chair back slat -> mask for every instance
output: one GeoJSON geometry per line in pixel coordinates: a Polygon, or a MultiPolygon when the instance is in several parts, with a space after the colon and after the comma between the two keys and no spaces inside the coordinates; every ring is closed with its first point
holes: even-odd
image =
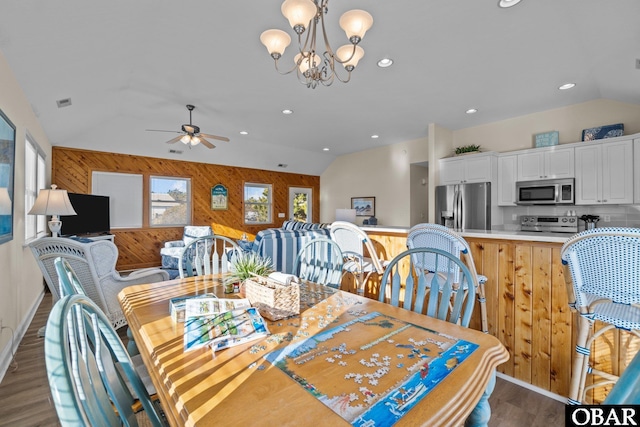
{"type": "Polygon", "coordinates": [[[54,306],[47,322],[45,333],[45,359],[48,377],[56,410],[62,425],[81,425],[104,426],[120,425],[137,426],[137,421],[131,406],[137,397],[153,427],[166,425],[162,418],[160,409],[150,398],[142,382],[117,333],[102,310],[85,295],[75,294],[62,297],[54,306]],[[123,368],[116,370],[116,364],[123,368]]]}
{"type": "Polygon", "coordinates": [[[387,267],[382,277],[379,300],[432,317],[460,324],[467,327],[470,321],[476,294],[471,273],[465,264],[459,259],[448,252],[439,249],[429,248],[415,248],[406,251],[395,257],[387,267]],[[433,261],[434,270],[423,269],[427,257],[433,261]],[[403,266],[407,265],[408,260],[408,274],[403,274],[403,266]],[[413,264],[415,259],[419,265],[413,264]]]}
{"type": "Polygon", "coordinates": [[[321,237],[316,237],[304,244],[298,253],[294,262],[294,274],[302,279],[336,288],[340,286],[343,264],[343,254],[336,242],[330,239],[321,237]]]}
{"type": "Polygon", "coordinates": [[[242,251],[239,245],[234,241],[226,236],[214,235],[201,236],[191,240],[183,249],[179,258],[178,267],[180,277],[200,276],[210,274],[223,274],[229,272],[232,264],[233,259],[239,256],[242,251]]]}

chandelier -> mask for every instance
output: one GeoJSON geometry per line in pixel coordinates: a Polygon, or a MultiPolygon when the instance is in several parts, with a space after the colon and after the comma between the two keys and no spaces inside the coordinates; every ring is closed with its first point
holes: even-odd
{"type": "Polygon", "coordinates": [[[350,82],[351,74],[364,54],[364,50],[358,45],[367,31],[373,25],[373,18],[368,12],[361,10],[351,10],[346,12],[340,17],[339,25],[345,32],[350,44],[346,44],[340,47],[334,52],[329,43],[325,28],[325,16],[328,11],[329,0],[286,0],[282,3],[281,11],[298,37],[298,52],[294,58],[294,66],[286,71],[281,71],[277,65],[287,46],[291,43],[291,37],[284,30],[272,29],[263,32],[260,37],[260,41],[266,46],[268,52],[274,60],[276,69],[281,75],[290,74],[295,70],[299,81],[308,87],[315,88],[320,84],[330,86],[335,78],[344,83],[350,82]],[[336,69],[339,64],[343,66],[347,73],[346,77],[342,78],[336,69]],[[317,44],[324,42],[324,52],[318,51],[317,44]]]}

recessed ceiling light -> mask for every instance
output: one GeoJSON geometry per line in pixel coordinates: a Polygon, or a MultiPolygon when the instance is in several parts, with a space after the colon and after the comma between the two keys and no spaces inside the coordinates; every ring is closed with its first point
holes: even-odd
{"type": "Polygon", "coordinates": [[[242,135],[248,135],[248,131],[240,131],[239,133],[242,135]]]}
{"type": "Polygon", "coordinates": [[[574,83],[567,83],[558,87],[559,90],[565,90],[570,89],[576,86],[576,84],[574,83]]]}
{"type": "Polygon", "coordinates": [[[324,150],[322,151],[329,151],[330,149],[326,147],[322,149],[324,150]]]}
{"type": "Polygon", "coordinates": [[[473,114],[477,112],[478,112],[478,110],[474,108],[473,108],[466,110],[466,114],[473,114]]]}
{"type": "Polygon", "coordinates": [[[499,0],[499,4],[498,2],[499,7],[504,8],[508,8],[514,6],[520,2],[522,0],[499,0]]]}
{"type": "Polygon", "coordinates": [[[375,134],[373,135],[371,135],[372,140],[373,139],[375,139],[379,138],[379,135],[375,134]]]}
{"type": "Polygon", "coordinates": [[[289,109],[286,109],[282,110],[282,113],[286,115],[289,115],[293,113],[293,110],[289,109]]]}
{"type": "Polygon", "coordinates": [[[382,68],[385,68],[390,66],[393,64],[393,60],[390,58],[381,58],[377,63],[378,66],[382,68]]]}

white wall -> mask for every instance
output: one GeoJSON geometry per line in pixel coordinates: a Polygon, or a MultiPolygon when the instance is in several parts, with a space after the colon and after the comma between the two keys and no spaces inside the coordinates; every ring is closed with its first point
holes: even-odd
{"type": "MultiPolygon", "coordinates": [[[[470,128],[452,131],[430,123],[428,138],[350,154],[338,158],[321,174],[321,222],[333,222],[336,208],[349,206],[351,196],[376,196],[376,215],[382,225],[407,227],[410,223],[409,205],[411,205],[409,164],[429,161],[429,222],[435,217],[433,198],[434,190],[438,183],[438,159],[451,155],[454,147],[470,144],[480,144],[483,151],[511,151],[533,147],[533,134],[554,130],[559,131],[560,144],[580,141],[582,129],[600,125],[624,123],[626,134],[640,133],[640,105],[601,99],[557,109],[541,112],[470,128]]],[[[635,218],[633,209],[629,216],[635,218]]]]}
{"type": "MultiPolygon", "coordinates": [[[[341,156],[334,161],[321,175],[320,186],[320,222],[334,222],[336,208],[350,208],[351,197],[376,197],[376,216],[380,225],[408,225],[410,221],[409,203],[410,193],[410,163],[414,163],[427,161],[427,139],[419,139],[341,156]]],[[[357,217],[357,221],[360,225],[365,217],[357,217]]]]}
{"type": "MultiPolygon", "coordinates": [[[[8,65],[4,56],[0,51],[0,108],[16,127],[15,167],[14,182],[14,201],[13,240],[0,245],[0,316],[3,326],[9,327],[16,332],[16,346],[30,322],[32,313],[41,299],[44,290],[42,276],[29,248],[24,246],[24,219],[24,165],[25,133],[29,133],[46,153],[47,159],[47,171],[51,171],[51,146],[15,77],[8,65]]],[[[5,328],[0,334],[0,379],[3,377],[11,357],[11,331],[5,328]]],[[[28,369],[25,365],[20,369],[28,369]]]]}
{"type": "Polygon", "coordinates": [[[533,136],[538,133],[552,131],[559,131],[559,144],[581,141],[583,129],[604,125],[620,123],[624,123],[624,133],[628,135],[640,132],[640,105],[630,104],[604,99],[600,99],[566,107],[546,111],[456,131],[453,134],[453,147],[474,144],[480,144],[482,151],[495,151],[500,152],[533,148],[533,136]]]}

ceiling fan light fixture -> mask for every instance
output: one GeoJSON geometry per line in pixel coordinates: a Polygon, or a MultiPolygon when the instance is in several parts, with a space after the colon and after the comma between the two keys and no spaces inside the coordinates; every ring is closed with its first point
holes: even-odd
{"type": "Polygon", "coordinates": [[[186,144],[190,143],[191,139],[190,135],[185,135],[179,140],[183,143],[186,144]]]}
{"type": "Polygon", "coordinates": [[[198,145],[201,141],[199,137],[195,136],[192,136],[190,141],[192,146],[198,145]]]}

